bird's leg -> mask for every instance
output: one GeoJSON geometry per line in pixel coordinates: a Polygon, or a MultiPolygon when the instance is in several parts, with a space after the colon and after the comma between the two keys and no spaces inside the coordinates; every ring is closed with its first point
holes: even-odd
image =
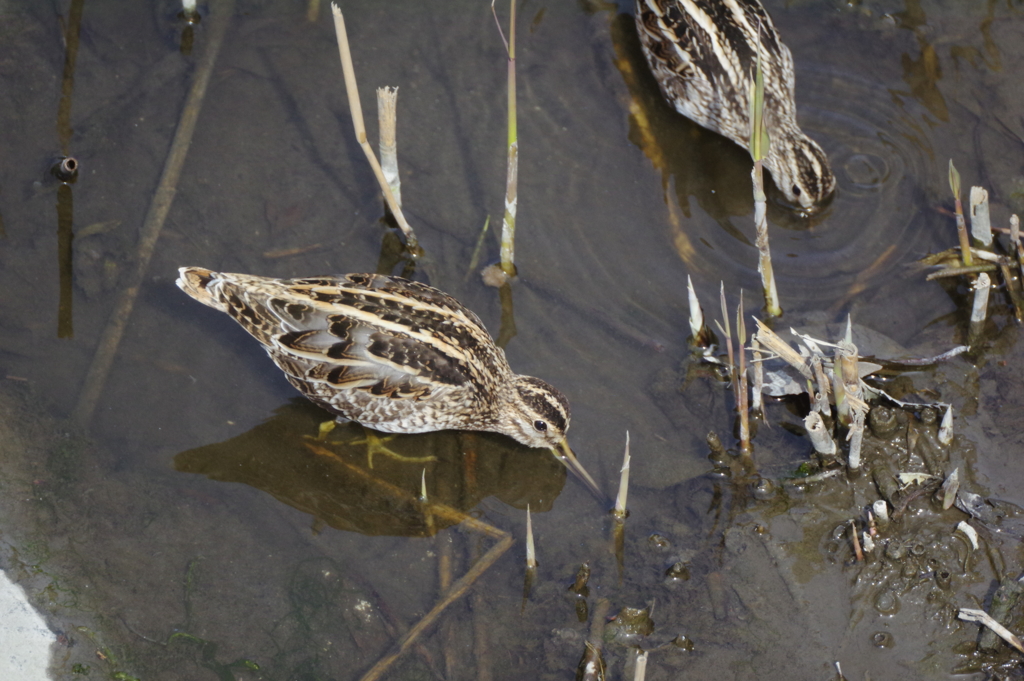
{"type": "Polygon", "coordinates": [[[320,423],[316,440],[323,442],[327,441],[327,436],[334,430],[337,425],[337,421],[333,419],[326,421],[320,423]]]}
{"type": "MultiPolygon", "coordinates": [[[[394,434],[383,438],[370,428],[363,427],[364,437],[346,443],[352,445],[367,444],[368,467],[373,469],[373,458],[375,454],[383,454],[404,462],[415,463],[423,463],[437,460],[435,456],[413,457],[398,454],[383,444],[395,438],[394,434]]],[[[328,442],[327,438],[339,423],[338,418],[320,423],[316,440],[322,442],[328,442]]],[[[343,419],[342,424],[350,421],[343,419]]],[[[333,444],[340,444],[339,441],[333,444]]]]}
{"type": "Polygon", "coordinates": [[[384,454],[403,462],[412,463],[423,463],[437,460],[435,456],[412,457],[399,454],[385,446],[384,443],[391,440],[396,436],[392,435],[384,437],[379,436],[376,432],[364,426],[364,438],[352,441],[348,444],[367,444],[368,467],[373,469],[373,458],[375,454],[384,454]]]}

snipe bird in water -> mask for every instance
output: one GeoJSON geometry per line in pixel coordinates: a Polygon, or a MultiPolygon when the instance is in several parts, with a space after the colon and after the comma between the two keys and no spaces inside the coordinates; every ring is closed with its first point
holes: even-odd
{"type": "Polygon", "coordinates": [[[796,121],[794,69],[791,53],[781,40],[769,16],[759,0],[636,0],[636,21],[643,51],[664,96],[679,113],[747,148],[751,137],[750,99],[759,50],[764,81],[764,119],[771,142],[765,165],[789,202],[806,211],[812,211],[834,191],[836,183],[826,155],[818,144],[803,133],[796,121]]]}
{"type": "Polygon", "coordinates": [[[282,280],[242,274],[220,273],[197,267],[180,267],[177,285],[191,297],[232,317],[260,343],[291,383],[310,400],[343,419],[387,433],[416,433],[452,429],[502,433],[529,447],[551,448],[555,455],[600,495],[596,485],[573,455],[564,438],[570,422],[570,406],[561,392],[540,379],[513,373],[501,348],[497,347],[477,316],[454,298],[431,286],[397,277],[373,274],[355,274],[282,280]]]}

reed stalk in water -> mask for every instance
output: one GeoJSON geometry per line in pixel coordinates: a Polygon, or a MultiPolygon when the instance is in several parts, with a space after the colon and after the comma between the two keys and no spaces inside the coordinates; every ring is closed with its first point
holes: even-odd
{"type": "Polygon", "coordinates": [[[357,140],[364,152],[381,189],[389,208],[406,239],[407,250],[415,257],[421,253],[416,236],[405,218],[401,208],[389,186],[382,169],[367,139],[363,116],[343,14],[337,4],[331,3],[336,35],[353,125],[357,140]]]}
{"type": "Polygon", "coordinates": [[[385,87],[377,89],[380,161],[383,174],[395,198],[396,203],[401,207],[401,183],[398,169],[396,131],[397,99],[397,88],[385,87]]]}
{"type": "Polygon", "coordinates": [[[751,118],[752,126],[749,150],[754,161],[752,174],[755,208],[756,245],[759,252],[758,270],[761,276],[765,299],[765,312],[768,316],[775,317],[781,316],[782,312],[779,302],[771,259],[768,237],[766,213],[766,196],[764,192],[762,161],[767,157],[770,141],[763,116],[764,102],[764,82],[759,49],[755,70],[755,78],[751,94],[751,118]]]}
{"type": "MultiPolygon", "coordinates": [[[[501,237],[500,267],[507,277],[514,277],[516,273],[514,261],[514,243],[517,208],[518,176],[518,147],[517,124],[516,93],[515,44],[516,32],[516,11],[515,0],[510,0],[510,22],[509,37],[506,42],[503,36],[507,52],[508,130],[507,141],[507,173],[505,203],[501,237]]],[[[497,18],[494,0],[492,0],[492,10],[500,33],[501,28],[497,18]]]]}
{"type": "Polygon", "coordinates": [[[964,266],[969,267],[973,266],[973,260],[960,197],[961,181],[960,175],[953,163],[952,159],[950,159],[949,166],[949,181],[951,190],[954,196],[955,202],[956,222],[961,251],[961,259],[964,266]]]}

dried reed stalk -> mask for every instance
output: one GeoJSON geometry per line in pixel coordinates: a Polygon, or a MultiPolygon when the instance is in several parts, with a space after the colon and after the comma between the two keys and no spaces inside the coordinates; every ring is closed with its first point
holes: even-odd
{"type": "Polygon", "coordinates": [[[969,194],[969,206],[971,218],[971,237],[986,248],[990,248],[993,241],[993,234],[991,225],[987,190],[981,187],[973,186],[969,194]]]}
{"type": "Polygon", "coordinates": [[[332,3],[332,11],[339,51],[354,130],[357,140],[364,152],[387,202],[388,206],[405,237],[408,251],[414,258],[420,254],[418,241],[411,227],[407,221],[385,177],[382,169],[367,139],[363,117],[343,14],[336,3],[332,3]]]}
{"type": "MultiPolygon", "coordinates": [[[[505,203],[505,208],[502,227],[501,242],[500,267],[507,277],[514,277],[516,273],[514,247],[518,194],[518,145],[517,126],[515,48],[516,28],[516,11],[515,0],[510,0],[510,22],[509,37],[506,42],[503,36],[507,52],[507,94],[508,100],[507,173],[505,203]]],[[[501,30],[495,8],[495,0],[492,0],[492,10],[500,34],[501,30]]]]}
{"type": "Polygon", "coordinates": [[[969,267],[973,265],[973,260],[970,247],[970,243],[966,227],[960,195],[961,183],[961,178],[953,163],[952,159],[950,159],[949,166],[949,179],[950,187],[955,200],[956,223],[961,252],[961,259],[964,266],[969,267]]]}
{"type": "Polygon", "coordinates": [[[396,203],[401,207],[401,183],[398,169],[396,132],[397,98],[398,88],[383,87],[377,89],[378,116],[380,140],[379,147],[382,172],[395,198],[396,203]]]}
{"type": "MultiPolygon", "coordinates": [[[[773,317],[781,316],[782,312],[779,302],[770,253],[766,214],[766,199],[763,182],[762,161],[768,155],[770,140],[763,116],[764,102],[764,80],[761,65],[761,54],[758,48],[754,82],[751,87],[750,103],[751,107],[750,117],[752,124],[749,150],[754,161],[752,176],[755,207],[754,217],[756,234],[756,244],[759,254],[758,270],[761,276],[765,300],[765,313],[773,317]]],[[[757,32],[760,34],[760,23],[757,32]]]]}

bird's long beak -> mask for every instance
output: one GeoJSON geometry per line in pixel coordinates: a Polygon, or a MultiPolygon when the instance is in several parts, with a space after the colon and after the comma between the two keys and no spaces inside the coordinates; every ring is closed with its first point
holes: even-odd
{"type": "Polygon", "coordinates": [[[563,439],[557,448],[551,448],[553,455],[563,463],[567,469],[585,483],[590,490],[602,501],[606,501],[607,497],[600,489],[594,480],[581,464],[567,443],[567,439],[563,439]]]}

